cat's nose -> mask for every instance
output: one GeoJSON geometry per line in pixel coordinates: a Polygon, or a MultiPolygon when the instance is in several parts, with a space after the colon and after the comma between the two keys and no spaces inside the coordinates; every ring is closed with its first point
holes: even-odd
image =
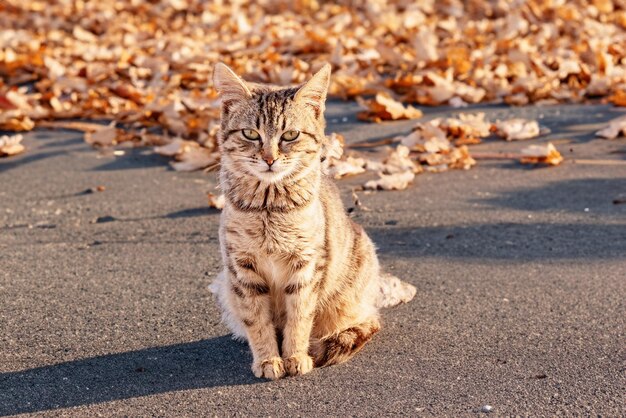
{"type": "Polygon", "coordinates": [[[269,165],[267,166],[272,166],[272,165],[275,161],[276,160],[272,157],[274,156],[265,156],[263,157],[264,161],[269,165]]]}

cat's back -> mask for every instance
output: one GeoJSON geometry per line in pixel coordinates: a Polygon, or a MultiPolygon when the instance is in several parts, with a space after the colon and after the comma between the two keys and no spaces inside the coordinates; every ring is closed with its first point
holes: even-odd
{"type": "Polygon", "coordinates": [[[323,176],[320,191],[320,200],[325,221],[325,255],[331,262],[330,270],[335,272],[340,276],[351,276],[356,268],[350,264],[362,264],[376,258],[373,245],[363,228],[349,217],[344,207],[339,189],[330,177],[323,176]]]}
{"type": "Polygon", "coordinates": [[[328,226],[335,231],[340,232],[336,229],[342,230],[351,224],[351,219],[347,216],[341,197],[340,190],[331,177],[324,175],[321,177],[320,194],[320,202],[323,209],[324,216],[327,220],[328,226]]]}

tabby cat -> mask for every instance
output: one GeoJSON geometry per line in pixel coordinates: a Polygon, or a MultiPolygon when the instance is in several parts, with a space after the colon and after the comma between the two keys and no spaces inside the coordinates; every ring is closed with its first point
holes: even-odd
{"type": "Polygon", "coordinates": [[[374,245],[362,228],[346,215],[337,187],[322,171],[326,147],[324,108],[330,76],[330,65],[326,64],[304,86],[284,88],[245,82],[221,62],[214,69],[214,85],[221,95],[222,113],[219,143],[221,156],[220,185],[226,196],[219,231],[224,269],[212,286],[223,309],[224,320],[236,337],[247,340],[253,355],[252,371],[258,377],[272,379],[308,373],[315,366],[326,366],[346,361],[361,349],[380,328],[378,308],[408,301],[415,295],[416,288],[389,275],[381,275],[374,245]]]}

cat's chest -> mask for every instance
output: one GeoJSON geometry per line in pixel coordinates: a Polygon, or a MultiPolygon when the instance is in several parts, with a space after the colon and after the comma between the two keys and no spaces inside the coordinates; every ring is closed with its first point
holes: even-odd
{"type": "Polygon", "coordinates": [[[323,238],[324,228],[324,221],[317,204],[313,204],[305,210],[286,213],[269,213],[265,212],[240,214],[229,218],[226,226],[226,230],[231,239],[240,249],[260,257],[269,258],[281,257],[286,254],[291,254],[305,252],[310,252],[310,248],[315,246],[323,238]]]}

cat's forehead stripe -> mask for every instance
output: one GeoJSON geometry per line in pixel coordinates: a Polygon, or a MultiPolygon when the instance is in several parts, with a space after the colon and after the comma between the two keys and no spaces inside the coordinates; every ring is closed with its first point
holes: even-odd
{"type": "Polygon", "coordinates": [[[264,126],[266,134],[271,137],[277,134],[277,127],[280,126],[282,131],[286,128],[287,120],[285,113],[288,104],[292,99],[296,90],[292,89],[267,92],[259,92],[256,101],[258,108],[258,113],[256,119],[257,130],[264,126]]]}

